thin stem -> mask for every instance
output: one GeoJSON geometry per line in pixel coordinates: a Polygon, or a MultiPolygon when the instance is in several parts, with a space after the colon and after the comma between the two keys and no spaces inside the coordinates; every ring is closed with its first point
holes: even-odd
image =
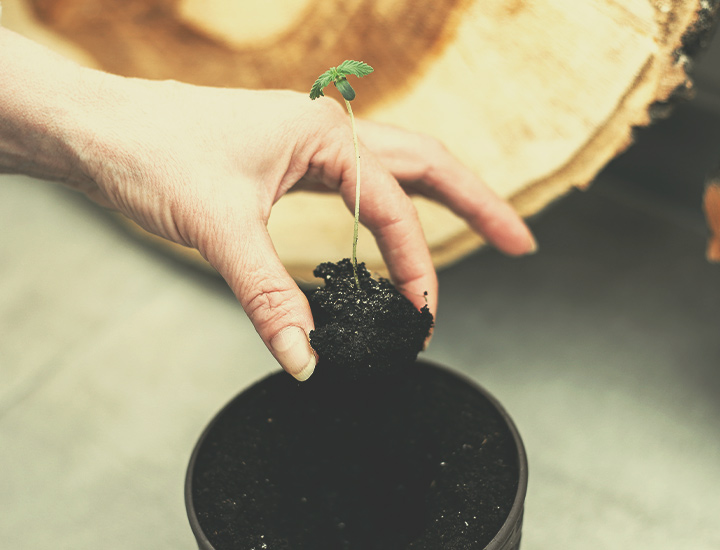
{"type": "Polygon", "coordinates": [[[358,289],[360,289],[360,285],[357,268],[357,249],[359,225],[360,199],[361,179],[360,160],[360,156],[355,121],[352,109],[349,101],[345,99],[345,102],[351,121],[356,161],[356,187],[355,200],[354,223],[353,248],[352,255],[352,260],[355,282],[358,289]]]}

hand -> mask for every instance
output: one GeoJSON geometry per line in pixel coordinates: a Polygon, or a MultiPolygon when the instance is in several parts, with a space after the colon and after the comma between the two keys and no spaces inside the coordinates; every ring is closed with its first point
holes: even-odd
{"type": "MultiPolygon", "coordinates": [[[[6,146],[0,134],[0,162],[12,170],[59,179],[87,193],[97,203],[118,210],[149,231],[180,244],[196,248],[227,281],[270,351],[287,371],[302,381],[312,373],[316,359],[306,335],[315,327],[306,298],[282,266],[266,229],[273,204],[294,187],[339,191],[349,208],[354,209],[355,161],[349,119],[341,105],[329,98],[311,101],[306,94],[284,91],[257,91],[198,87],[176,82],[129,79],[87,69],[66,68],[62,60],[5,33],[5,93],[0,95],[0,106],[10,105],[0,116],[10,121],[7,141],[22,132],[27,108],[33,112],[33,124],[21,146],[6,146]],[[36,86],[12,89],[19,75],[36,86]],[[24,62],[16,51],[30,52],[24,62]],[[37,109],[40,102],[50,102],[49,108],[37,109]]],[[[437,280],[423,233],[407,192],[420,192],[447,205],[509,255],[530,252],[535,246],[530,232],[515,213],[433,139],[362,121],[359,127],[363,177],[361,220],[375,236],[394,283],[420,308],[425,290],[433,313],[437,304],[437,280]]]]}
{"type": "MultiPolygon", "coordinates": [[[[278,260],[266,228],[272,205],[299,182],[305,187],[338,190],[351,210],[354,204],[355,160],[347,115],[335,100],[310,101],[306,95],[292,92],[207,89],[174,82],[155,82],[112,78],[108,84],[119,89],[110,95],[112,105],[91,156],[85,161],[98,188],[89,194],[103,204],[116,208],[150,231],[178,243],[197,248],[227,281],[269,349],[286,370],[302,380],[311,374],[316,361],[306,336],[314,327],[307,300],[278,260]]],[[[407,187],[446,204],[499,247],[510,254],[523,254],[535,247],[530,233],[516,214],[433,139],[365,122],[360,125],[360,137],[369,147],[361,152],[363,175],[361,220],[374,234],[395,284],[420,308],[425,290],[433,313],[437,304],[437,280],[417,214],[399,180],[407,187]]]]}

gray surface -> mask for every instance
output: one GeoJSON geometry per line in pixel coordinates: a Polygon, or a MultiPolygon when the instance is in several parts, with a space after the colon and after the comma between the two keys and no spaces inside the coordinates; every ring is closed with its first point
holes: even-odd
{"type": "MultiPolygon", "coordinates": [[[[600,184],[593,191],[568,197],[534,223],[542,251],[531,259],[511,260],[489,250],[475,255],[441,274],[442,304],[435,338],[427,357],[470,374],[498,396],[515,418],[527,444],[531,469],[524,542],[524,550],[553,548],[714,549],[720,548],[720,268],[703,261],[704,230],[688,217],[641,211],[614,198],[612,185],[600,184]]],[[[184,467],[195,440],[207,419],[236,392],[274,368],[273,362],[223,283],[160,257],[129,239],[84,199],[62,189],[22,178],[0,178],[0,219],[4,220],[0,249],[0,442],[0,547],[30,549],[63,548],[194,548],[181,501],[184,467]]]]}
{"type": "Polygon", "coordinates": [[[66,190],[19,178],[1,178],[0,182],[0,216],[4,233],[0,243],[0,497],[0,548],[35,549],[62,548],[192,548],[190,531],[186,525],[182,495],[184,469],[194,441],[205,422],[224,401],[272,367],[268,354],[229,292],[219,281],[164,262],[115,229],[98,210],[66,190]]]}
{"type": "Polygon", "coordinates": [[[607,549],[720,548],[720,337],[720,268],[703,263],[703,234],[637,211],[594,192],[569,198],[535,226],[542,252],[530,259],[513,261],[492,253],[480,254],[442,275],[443,288],[457,289],[442,296],[443,311],[430,355],[460,367],[493,391],[515,417],[528,448],[531,483],[527,503],[524,549],[562,548],[607,549]]]}
{"type": "MultiPolygon", "coordinates": [[[[467,373],[497,395],[515,419],[527,444],[531,472],[522,550],[575,549],[718,550],[720,544],[720,267],[704,262],[705,230],[698,210],[702,171],[720,156],[720,120],[690,107],[641,137],[638,147],[612,165],[590,192],[570,195],[533,223],[541,246],[539,255],[514,261],[487,250],[441,273],[441,310],[435,337],[427,357],[467,373]]],[[[203,425],[232,395],[276,367],[223,282],[165,258],[137,244],[83,198],[39,181],[0,176],[0,549],[194,549],[184,510],[182,490],[186,462],[203,425]]]]}

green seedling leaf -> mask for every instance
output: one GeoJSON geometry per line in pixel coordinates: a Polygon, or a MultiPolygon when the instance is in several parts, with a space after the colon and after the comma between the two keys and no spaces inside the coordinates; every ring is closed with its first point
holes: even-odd
{"type": "Polygon", "coordinates": [[[310,94],[310,98],[314,100],[321,96],[324,96],[323,89],[327,86],[333,81],[334,77],[333,68],[331,68],[317,78],[317,79],[312,87],[310,94]]]}
{"type": "Polygon", "coordinates": [[[372,73],[374,69],[364,62],[351,60],[346,60],[337,67],[337,72],[347,76],[351,74],[360,78],[372,73]]]}
{"type": "Polygon", "coordinates": [[[355,97],[355,93],[352,87],[347,80],[346,76],[353,75],[361,78],[373,72],[373,68],[364,62],[352,60],[345,60],[339,66],[330,68],[317,78],[310,91],[310,98],[313,100],[325,95],[323,89],[332,83],[336,86],[343,96],[345,100],[352,101],[355,97]]]}

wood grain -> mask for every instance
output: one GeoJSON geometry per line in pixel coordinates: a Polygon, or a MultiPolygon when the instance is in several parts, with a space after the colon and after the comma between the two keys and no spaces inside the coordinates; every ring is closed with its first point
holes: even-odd
{"type": "MultiPolygon", "coordinates": [[[[252,10],[233,0],[5,0],[5,12],[21,8],[33,15],[20,22],[17,30],[31,34],[42,28],[45,40],[68,44],[97,66],[116,73],[149,78],[171,78],[212,86],[279,87],[308,91],[317,74],[346,58],[362,59],[377,69],[358,89],[357,112],[367,118],[430,134],[444,142],[449,149],[525,216],[533,214],[570,189],[587,185],[605,164],[631,143],[633,128],[651,123],[650,109],[679,90],[690,90],[686,37],[716,19],[718,2],[699,0],[465,0],[369,0],[313,2],[306,0],[274,0],[252,10]]],[[[281,258],[296,279],[311,279],[312,268],[320,262],[350,255],[352,219],[339,198],[299,193],[283,198],[274,209],[269,228],[281,258]]],[[[437,266],[444,265],[477,248],[483,241],[460,220],[436,204],[417,199],[417,206],[437,266]]],[[[367,231],[360,235],[360,255],[374,271],[384,272],[382,259],[367,231]]]]}

